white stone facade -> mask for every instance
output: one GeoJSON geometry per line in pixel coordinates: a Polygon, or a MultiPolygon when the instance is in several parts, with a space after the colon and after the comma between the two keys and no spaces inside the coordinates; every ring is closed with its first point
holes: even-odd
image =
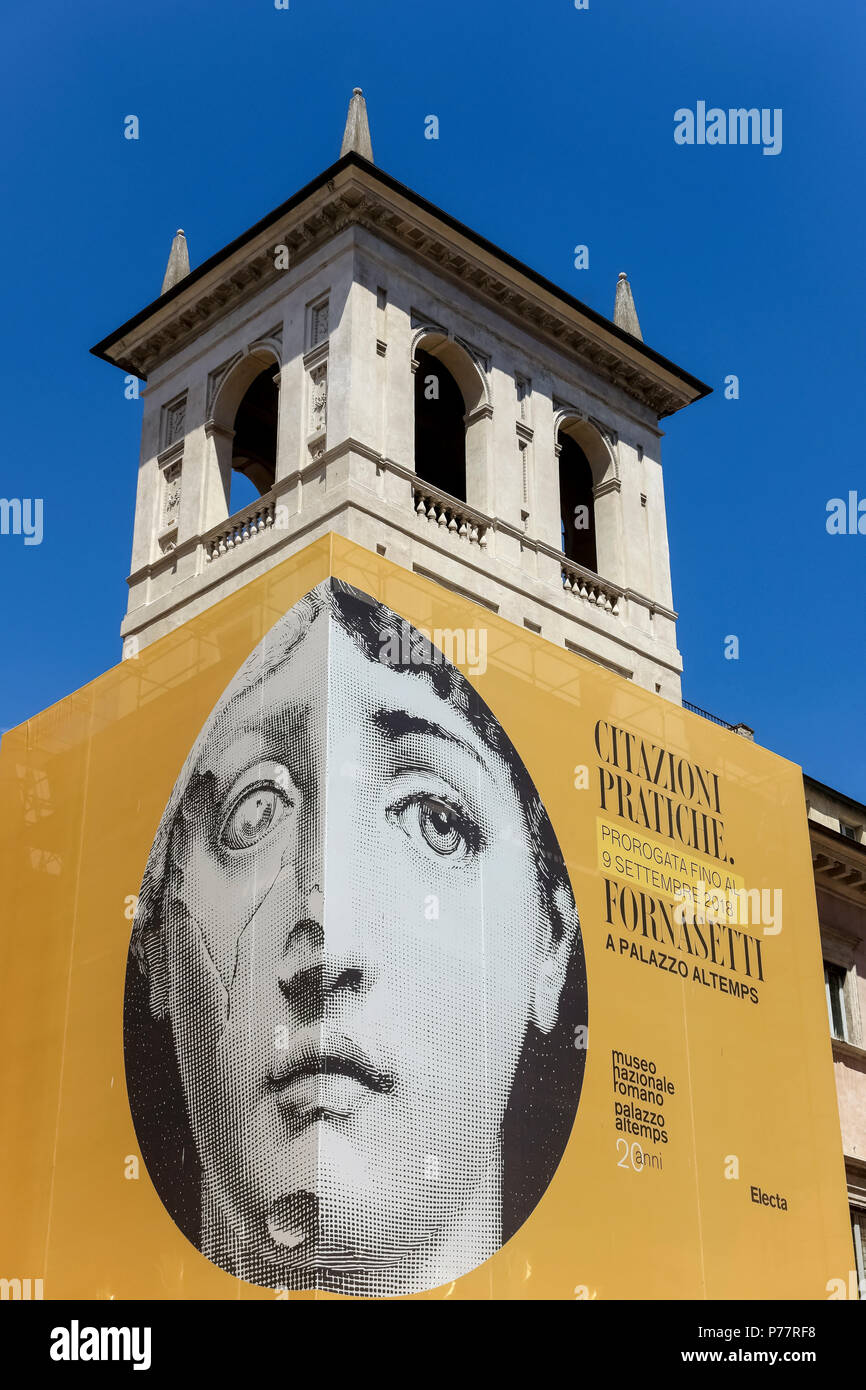
{"type": "Polygon", "coordinates": [[[679,703],[681,666],[673,612],[658,419],[703,394],[706,388],[597,317],[581,318],[580,308],[483,243],[473,246],[464,232],[350,156],[334,167],[341,177],[314,185],[241,246],[194,273],[97,350],[147,379],[128,609],[122,629],[126,650],[146,645],[330,530],[472,597],[477,602],[679,703]],[[421,482],[414,471],[414,375],[420,348],[448,366],[466,402],[466,503],[421,482]],[[279,391],[275,485],[256,503],[229,517],[232,425],[239,403],[251,381],[271,363],[279,391]],[[575,437],[593,470],[597,575],[570,563],[560,549],[558,431],[575,437]],[[329,198],[350,214],[323,219],[329,198]],[[281,245],[290,247],[289,268],[275,270],[281,245]]]}

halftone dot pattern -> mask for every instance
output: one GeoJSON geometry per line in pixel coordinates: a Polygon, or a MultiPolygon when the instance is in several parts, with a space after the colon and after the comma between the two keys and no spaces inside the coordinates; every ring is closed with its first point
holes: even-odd
{"type": "Polygon", "coordinates": [[[587,1020],[586,974],[577,909],[553,828],[522,761],[495,717],[457,668],[389,609],[334,578],[314,589],[274,626],[228,686],[191,750],[165,811],[147,864],[129,950],[124,1029],[130,1103],[143,1157],[162,1201],[183,1232],[214,1263],[237,1277],[268,1287],[394,1297],[433,1288],[466,1274],[494,1253],[528,1217],[550,1183],[574,1122],[586,1054],[573,1046],[574,1029],[587,1020]]]}

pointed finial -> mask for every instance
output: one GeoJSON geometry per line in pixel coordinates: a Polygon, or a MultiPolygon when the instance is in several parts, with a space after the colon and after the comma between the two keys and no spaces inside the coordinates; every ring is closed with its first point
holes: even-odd
{"type": "Polygon", "coordinates": [[[178,228],[173,240],[161,291],[163,295],[189,274],[190,266],[188,248],[184,231],[178,228]]]}
{"type": "Polygon", "coordinates": [[[373,152],[366,104],[361,87],[355,87],[350,101],[341,150],[341,157],[352,150],[373,163],[373,152]]]}
{"type": "Polygon", "coordinates": [[[617,282],[613,322],[636,338],[642,341],[642,335],[631,288],[626,272],[620,272],[617,282]]]}

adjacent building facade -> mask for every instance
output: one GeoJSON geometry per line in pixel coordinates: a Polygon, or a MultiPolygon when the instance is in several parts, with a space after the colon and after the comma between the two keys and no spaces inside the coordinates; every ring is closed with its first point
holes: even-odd
{"type": "Polygon", "coordinates": [[[821,937],[827,1005],[850,1207],[857,1281],[862,1297],[866,1297],[866,806],[806,776],[805,787],[821,937]]]}

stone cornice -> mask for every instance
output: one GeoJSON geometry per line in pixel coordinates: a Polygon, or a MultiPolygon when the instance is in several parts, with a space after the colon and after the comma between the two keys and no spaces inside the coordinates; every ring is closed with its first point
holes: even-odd
{"type": "Polygon", "coordinates": [[[157,456],[157,464],[161,468],[179,460],[184,456],[185,436],[165,448],[157,456]]]}
{"type": "Polygon", "coordinates": [[[631,588],[625,588],[622,593],[626,599],[639,604],[652,612],[674,622],[678,620],[678,612],[650,598],[631,588]]]}
{"type": "Polygon", "coordinates": [[[866,897],[866,855],[862,846],[811,820],[809,825],[814,875],[817,886],[861,903],[866,897]]]}
{"type": "Polygon", "coordinates": [[[860,1063],[861,1067],[866,1066],[866,1049],[846,1041],[835,1038],[831,1038],[834,1059],[843,1059],[852,1060],[860,1063]]]}
{"type": "Polygon", "coordinates": [[[857,811],[861,820],[866,813],[866,805],[835,789],[818,781],[804,772],[803,779],[807,792],[818,792],[829,798],[833,803],[841,803],[857,811]]]}
{"type": "Polygon", "coordinates": [[[593,495],[595,499],[601,498],[611,492],[621,492],[621,478],[613,476],[595,485],[593,489],[593,495]]]}
{"type": "Polygon", "coordinates": [[[457,282],[523,327],[552,342],[561,352],[620,389],[662,418],[708,393],[710,388],[607,320],[356,155],[347,155],[304,189],[92,349],[96,355],[143,379],[230,311],[289,272],[275,267],[275,246],[288,246],[292,268],[308,259],[346,228],[360,226],[457,282]]]}

